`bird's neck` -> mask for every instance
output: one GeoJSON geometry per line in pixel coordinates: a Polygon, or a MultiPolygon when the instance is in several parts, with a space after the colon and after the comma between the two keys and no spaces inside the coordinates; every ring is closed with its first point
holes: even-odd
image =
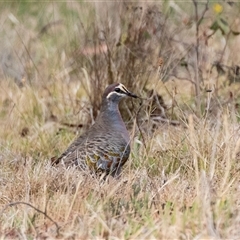
{"type": "Polygon", "coordinates": [[[129,134],[124,123],[119,110],[118,103],[112,102],[108,102],[104,104],[103,104],[98,117],[99,119],[96,120],[96,122],[100,122],[100,124],[107,125],[107,129],[108,128],[116,129],[123,133],[127,136],[129,136],[129,134]],[[99,120],[101,121],[98,121],[99,120]]]}
{"type": "Polygon", "coordinates": [[[122,124],[125,126],[124,124],[119,110],[118,103],[112,102],[106,102],[106,103],[102,105],[100,112],[99,118],[106,119],[109,123],[107,124],[109,124],[113,123],[114,125],[117,124],[122,124]]]}

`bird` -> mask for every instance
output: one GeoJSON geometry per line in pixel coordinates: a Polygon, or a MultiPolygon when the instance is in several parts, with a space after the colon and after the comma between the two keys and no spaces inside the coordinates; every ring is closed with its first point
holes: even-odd
{"type": "Polygon", "coordinates": [[[121,116],[119,109],[119,104],[121,100],[128,97],[135,98],[141,98],[128,90],[122,83],[113,83],[106,88],[102,96],[102,101],[99,114],[94,123],[87,131],[75,139],[56,161],[56,164],[60,162],[66,167],[73,166],[77,166],[82,170],[89,170],[94,173],[105,173],[106,175],[110,175],[117,178],[121,173],[122,167],[128,159],[130,154],[130,135],[121,116]]]}

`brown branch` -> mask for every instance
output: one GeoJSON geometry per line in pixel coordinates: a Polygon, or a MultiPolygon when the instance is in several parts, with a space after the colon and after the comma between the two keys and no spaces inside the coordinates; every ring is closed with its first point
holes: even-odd
{"type": "Polygon", "coordinates": [[[1,216],[5,210],[9,207],[10,207],[21,204],[26,205],[32,208],[36,211],[42,214],[52,222],[53,222],[56,227],[57,231],[57,235],[59,235],[59,231],[60,227],[56,221],[54,221],[51,217],[46,214],[46,211],[44,212],[37,208],[31,204],[26,202],[18,201],[19,202],[14,202],[7,204],[4,208],[0,213],[1,216]]]}
{"type": "Polygon", "coordinates": [[[38,34],[38,37],[40,37],[48,31],[48,28],[49,30],[52,26],[56,25],[60,25],[64,23],[63,22],[62,20],[56,20],[58,21],[54,21],[47,24],[43,27],[42,28],[38,34]]]}
{"type": "Polygon", "coordinates": [[[145,150],[147,149],[146,144],[143,133],[142,132],[139,122],[139,120],[138,116],[143,105],[142,103],[142,99],[143,100],[145,99],[139,97],[137,98],[141,100],[139,109],[137,110],[136,115],[136,123],[139,131],[142,138],[143,143],[145,150]]]}
{"type": "Polygon", "coordinates": [[[205,6],[205,8],[200,17],[199,18],[198,5],[198,1],[194,0],[192,0],[192,1],[194,5],[195,13],[196,31],[195,35],[196,39],[195,52],[196,50],[196,58],[195,75],[195,79],[196,83],[195,87],[196,101],[197,108],[200,114],[201,108],[201,100],[199,96],[200,96],[200,89],[199,72],[199,48],[200,42],[199,31],[199,27],[204,17],[204,16],[208,9],[209,0],[207,2],[205,6]]]}
{"type": "Polygon", "coordinates": [[[209,0],[207,0],[207,2],[205,6],[205,9],[203,11],[201,16],[197,22],[198,27],[200,25],[202,20],[203,20],[205,14],[209,8],[208,9],[209,0]]]}
{"type": "Polygon", "coordinates": [[[163,118],[159,116],[155,117],[151,117],[152,120],[156,122],[160,122],[167,123],[174,126],[179,126],[180,124],[180,122],[176,120],[171,120],[167,118],[163,118]]]}

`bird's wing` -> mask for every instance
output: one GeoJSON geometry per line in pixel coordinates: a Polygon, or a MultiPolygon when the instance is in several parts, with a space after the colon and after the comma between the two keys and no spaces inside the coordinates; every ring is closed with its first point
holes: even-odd
{"type": "Polygon", "coordinates": [[[99,135],[92,138],[89,133],[85,133],[75,140],[62,155],[58,158],[57,163],[62,162],[66,167],[76,165],[83,169],[89,168],[93,170],[101,170],[109,172],[113,172],[116,171],[116,168],[121,167],[127,160],[129,156],[130,152],[130,147],[123,138],[119,137],[113,141],[109,141],[110,136],[106,133],[103,135],[99,135]]]}
{"type": "Polygon", "coordinates": [[[88,135],[88,133],[86,132],[80,136],[72,142],[68,148],[61,154],[55,162],[55,164],[58,164],[60,162],[64,162],[64,165],[69,166],[74,164],[74,162],[78,156],[76,150],[80,148],[84,145],[87,139],[88,135]]]}
{"type": "Polygon", "coordinates": [[[127,160],[129,156],[130,152],[130,146],[128,145],[124,142],[116,144],[113,144],[113,142],[109,143],[108,141],[103,141],[101,145],[96,146],[97,142],[96,143],[97,139],[94,140],[94,141],[88,144],[88,148],[86,150],[86,162],[88,166],[92,167],[96,170],[101,170],[109,172],[111,172],[115,171],[117,167],[121,167],[127,160]]]}

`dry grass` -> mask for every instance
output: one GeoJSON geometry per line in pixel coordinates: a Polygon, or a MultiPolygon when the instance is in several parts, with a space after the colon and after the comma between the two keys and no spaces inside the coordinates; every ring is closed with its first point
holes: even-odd
{"type": "MultiPolygon", "coordinates": [[[[113,46],[108,46],[111,51],[99,56],[86,56],[87,51],[82,55],[76,49],[76,38],[81,37],[81,45],[85,44],[83,37],[97,36],[96,30],[90,22],[84,22],[88,15],[92,13],[92,5],[83,11],[79,4],[67,2],[59,5],[45,5],[41,8],[47,10],[49,15],[54,7],[56,21],[60,15],[67,26],[60,24],[49,26],[48,35],[36,38],[38,32],[31,26],[26,30],[27,26],[21,14],[25,7],[15,4],[6,7],[1,17],[5,32],[12,35],[19,33],[19,39],[25,43],[15,45],[27,50],[20,57],[24,66],[26,82],[19,87],[19,79],[13,80],[14,76],[2,77],[0,84],[0,233],[1,239],[12,238],[29,238],[96,239],[236,239],[240,236],[240,157],[240,128],[238,123],[239,113],[237,112],[238,84],[226,86],[227,78],[217,77],[215,72],[208,73],[206,64],[202,69],[210,81],[204,82],[209,89],[217,82],[219,97],[202,91],[202,100],[209,106],[216,101],[211,110],[203,116],[195,110],[196,106],[192,92],[188,94],[192,82],[170,82],[162,83],[159,78],[167,75],[167,69],[176,63],[172,52],[168,61],[159,73],[143,56],[138,56],[139,48],[132,56],[126,49],[133,51],[132,47],[138,39],[139,46],[143,46],[142,53],[149,51],[149,55],[154,59],[154,55],[147,46],[157,43],[144,39],[139,31],[136,41],[132,35],[121,49],[114,47],[113,39],[108,40],[113,46]],[[154,87],[164,99],[167,106],[166,115],[170,118],[178,120],[180,124],[176,126],[158,123],[154,125],[149,116],[152,109],[145,107],[151,104],[145,99],[140,114],[136,114],[139,107],[137,102],[121,105],[122,109],[132,135],[132,152],[120,179],[110,178],[106,181],[83,175],[76,169],[62,169],[51,166],[51,158],[63,151],[72,140],[92,123],[97,113],[103,88],[112,80],[121,81],[134,91],[146,98],[148,89],[154,87]],[[8,15],[13,22],[13,16],[18,16],[21,25],[13,27],[6,21],[8,15]],[[81,26],[88,26],[89,31],[82,30],[76,33],[78,19],[81,26]],[[84,13],[81,20],[73,11],[84,13]],[[57,41],[60,32],[62,37],[57,41]],[[10,8],[13,15],[9,15],[10,8]],[[19,31],[26,31],[23,35],[19,31]]],[[[38,27],[40,16],[32,15],[33,25],[38,27]]],[[[219,40],[215,39],[216,46],[219,40]]]]}
{"type": "MultiPolygon", "coordinates": [[[[120,180],[110,179],[104,182],[94,178],[83,176],[75,169],[64,170],[52,167],[49,159],[56,153],[64,149],[75,136],[66,129],[59,132],[59,123],[44,120],[44,109],[48,109],[47,104],[52,98],[51,96],[40,98],[43,89],[34,89],[27,86],[20,89],[4,81],[1,85],[2,103],[10,102],[4,108],[5,114],[1,119],[1,170],[0,174],[1,194],[1,235],[10,238],[34,237],[87,238],[155,238],[159,239],[174,238],[235,238],[239,233],[238,226],[240,222],[239,213],[239,160],[235,157],[239,149],[239,143],[240,129],[227,112],[218,118],[215,123],[208,123],[201,120],[197,123],[190,115],[187,123],[180,127],[166,126],[161,126],[151,135],[144,134],[147,149],[135,138],[132,143],[132,154],[120,180]],[[43,211],[57,223],[60,228],[58,236],[55,224],[44,216],[28,206],[21,204],[9,207],[8,204],[19,201],[29,203],[43,211]],[[28,128],[29,132],[23,137],[22,128],[28,128]]],[[[60,98],[57,105],[65,105],[60,98]]],[[[55,82],[58,87],[62,82],[55,82]]]]}

